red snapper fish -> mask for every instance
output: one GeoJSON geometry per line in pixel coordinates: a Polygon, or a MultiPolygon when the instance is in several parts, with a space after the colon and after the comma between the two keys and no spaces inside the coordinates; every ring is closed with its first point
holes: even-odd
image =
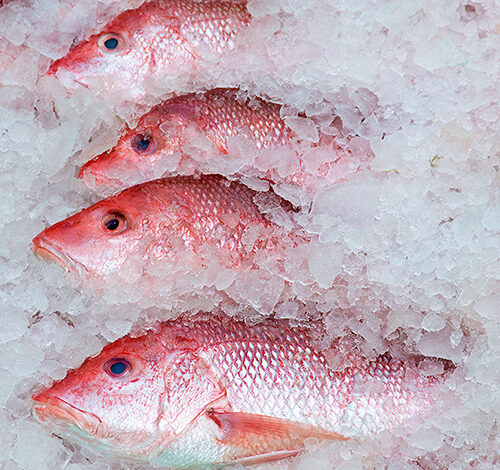
{"type": "Polygon", "coordinates": [[[187,263],[191,260],[198,267],[211,257],[221,264],[228,267],[241,266],[250,260],[250,255],[276,246],[286,238],[273,223],[269,222],[254,202],[255,192],[243,185],[215,175],[207,175],[199,177],[179,177],[159,179],[132,187],[116,195],[103,200],[44,230],[33,239],[33,250],[37,253],[59,263],[69,270],[74,270],[83,277],[102,277],[119,270],[129,260],[128,268],[140,275],[147,266],[159,260],[187,263]]]}
{"type": "Polygon", "coordinates": [[[90,358],[51,387],[33,396],[35,417],[62,435],[78,439],[122,458],[149,464],[178,468],[196,468],[226,464],[256,464],[298,455],[307,439],[340,441],[350,438],[365,438],[385,430],[392,430],[413,416],[424,415],[433,406],[433,386],[444,380],[444,376],[424,376],[413,362],[402,362],[385,355],[373,360],[358,358],[337,369],[330,367],[321,351],[313,349],[307,329],[292,329],[280,322],[264,323],[251,327],[231,319],[214,315],[207,319],[169,321],[139,337],[126,336],[108,345],[95,357],[90,358]]]}
{"type": "MultiPolygon", "coordinates": [[[[204,93],[193,93],[172,98],[157,106],[141,117],[134,129],[124,128],[116,146],[110,150],[93,158],[82,167],[79,176],[90,186],[98,186],[116,189],[174,173],[194,173],[200,171],[200,166],[212,159],[231,158],[228,142],[231,137],[244,136],[253,144],[253,150],[246,151],[254,156],[261,149],[293,148],[294,144],[300,145],[300,139],[285,123],[280,115],[281,105],[259,99],[242,97],[235,89],[215,89],[204,93]],[[200,160],[193,160],[188,154],[192,142],[200,141],[200,136],[210,143],[200,160]]],[[[297,148],[292,158],[290,174],[284,181],[302,186],[310,186],[313,181],[319,178],[331,183],[343,176],[343,171],[339,171],[340,163],[358,168],[359,164],[349,152],[340,147],[332,136],[321,135],[318,144],[327,147],[326,160],[315,168],[312,175],[308,175],[304,167],[303,156],[297,148]]],[[[274,181],[280,181],[279,168],[283,161],[271,162],[261,176],[274,181]]]]}
{"type": "Polygon", "coordinates": [[[239,31],[249,24],[250,16],[246,8],[246,1],[202,0],[158,0],[144,3],[140,7],[121,13],[104,27],[101,33],[91,36],[88,40],[77,45],[65,56],[54,62],[49,69],[48,74],[53,75],[57,74],[64,84],[71,87],[76,84],[99,90],[120,89],[128,92],[128,97],[141,96],[144,92],[144,85],[146,81],[157,78],[174,78],[181,75],[191,67],[220,56],[224,51],[233,47],[235,38],[239,31]]]}

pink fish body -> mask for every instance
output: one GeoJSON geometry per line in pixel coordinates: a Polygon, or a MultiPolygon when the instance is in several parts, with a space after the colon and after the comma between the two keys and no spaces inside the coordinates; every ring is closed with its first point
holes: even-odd
{"type": "Polygon", "coordinates": [[[115,196],[105,199],[82,211],[44,230],[32,242],[35,251],[86,277],[102,277],[119,270],[126,261],[133,262],[128,266],[139,274],[150,264],[165,259],[170,261],[181,260],[186,264],[189,256],[194,257],[196,267],[203,263],[203,253],[217,257],[218,263],[230,267],[239,266],[247,261],[255,251],[269,249],[278,243],[276,227],[265,218],[253,201],[255,192],[238,183],[229,181],[219,176],[204,176],[200,177],[180,177],[160,179],[132,187],[115,196]]]}
{"type": "Polygon", "coordinates": [[[264,323],[253,327],[222,317],[212,316],[202,321],[180,320],[161,324],[146,335],[134,338],[127,336],[105,347],[98,356],[87,359],[80,368],[69,372],[65,378],[33,397],[35,417],[64,434],[73,435],[124,458],[177,468],[194,468],[227,463],[258,463],[293,456],[303,449],[305,439],[313,437],[322,440],[343,440],[350,437],[365,438],[384,430],[391,430],[413,416],[426,414],[432,404],[432,387],[443,377],[425,377],[414,364],[394,360],[386,355],[371,361],[358,358],[337,370],[332,369],[321,352],[313,350],[307,330],[291,329],[284,323],[264,323]]]}
{"type": "MultiPolygon", "coordinates": [[[[245,136],[254,147],[246,152],[255,154],[261,149],[290,149],[301,142],[280,116],[281,105],[255,98],[251,100],[238,95],[238,91],[233,89],[215,89],[204,93],[182,95],[168,100],[141,117],[134,129],[125,128],[116,146],[109,151],[95,157],[83,166],[78,176],[90,186],[102,186],[115,189],[150,179],[175,173],[194,173],[200,171],[200,166],[210,159],[231,159],[228,141],[235,136],[245,136]],[[211,144],[202,157],[203,162],[188,158],[189,146],[201,137],[211,144]]],[[[304,187],[313,180],[320,178],[332,182],[339,179],[338,162],[341,158],[354,166],[354,157],[336,143],[334,137],[321,135],[319,144],[328,148],[328,160],[319,166],[309,178],[305,171],[300,151],[295,150],[288,176],[280,179],[304,187]]],[[[271,163],[258,175],[273,181],[279,181],[282,162],[271,163]]]]}
{"type": "Polygon", "coordinates": [[[101,33],[92,36],[86,41],[73,48],[67,55],[53,63],[49,70],[49,74],[56,74],[69,86],[77,83],[99,90],[117,88],[128,92],[128,97],[141,96],[144,92],[144,81],[163,77],[174,78],[205,60],[218,57],[224,50],[232,48],[237,33],[249,23],[250,17],[246,9],[246,1],[203,0],[158,0],[144,3],[139,8],[123,12],[106,25],[101,33]]]}

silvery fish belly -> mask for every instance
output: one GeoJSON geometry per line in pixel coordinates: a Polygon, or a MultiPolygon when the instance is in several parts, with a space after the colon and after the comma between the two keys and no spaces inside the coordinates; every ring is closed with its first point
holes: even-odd
{"type": "Polygon", "coordinates": [[[65,56],[53,63],[48,72],[49,75],[57,75],[67,87],[81,85],[98,90],[120,89],[128,93],[127,98],[137,97],[144,94],[144,81],[164,77],[171,79],[181,75],[185,70],[195,69],[204,62],[217,59],[225,50],[233,47],[235,38],[239,31],[248,25],[250,17],[246,9],[246,1],[207,0],[203,1],[185,0],[160,0],[143,3],[139,8],[123,12],[105,26],[102,31],[75,47],[65,56]]]}
{"type": "Polygon", "coordinates": [[[195,468],[228,463],[254,464],[295,456],[302,450],[306,439],[315,438],[321,441],[340,441],[352,438],[364,439],[381,431],[393,429],[412,416],[425,414],[432,406],[436,386],[445,376],[429,377],[422,375],[413,361],[400,362],[385,355],[370,361],[341,352],[346,364],[336,369],[330,367],[323,354],[312,347],[309,332],[304,329],[291,329],[286,323],[276,322],[250,326],[223,316],[201,314],[195,319],[181,319],[160,324],[143,336],[133,337],[127,336],[105,347],[100,354],[85,361],[80,368],[69,372],[65,378],[33,396],[35,417],[59,434],[74,438],[126,459],[179,468],[195,468]]]}
{"type": "MultiPolygon", "coordinates": [[[[124,268],[140,277],[147,266],[160,262],[166,262],[181,266],[190,273],[195,272],[203,265],[212,264],[233,268],[251,267],[253,254],[263,251],[277,255],[280,247],[293,246],[293,240],[267,220],[254,201],[256,193],[245,186],[214,175],[207,175],[198,177],[177,177],[155,180],[129,188],[115,196],[109,197],[46,229],[33,239],[34,252],[60,264],[84,278],[95,277],[103,278],[124,268]]],[[[281,203],[278,197],[275,204],[281,203]]]]}
{"type": "Polygon", "coordinates": [[[284,181],[308,188],[319,178],[329,183],[335,182],[343,173],[339,171],[340,163],[351,166],[356,170],[367,155],[357,158],[345,149],[340,147],[333,136],[321,135],[318,143],[308,146],[322,145],[325,149],[325,160],[317,163],[311,175],[306,171],[299,139],[280,116],[280,105],[257,98],[248,98],[234,89],[214,89],[204,93],[188,94],[169,99],[142,116],[134,128],[124,128],[116,146],[110,150],[93,158],[82,167],[79,176],[90,186],[101,186],[113,188],[121,188],[150,179],[177,173],[182,174],[204,172],[204,165],[212,159],[227,160],[234,158],[228,145],[231,139],[236,137],[245,138],[251,144],[242,157],[243,161],[248,160],[248,165],[254,168],[258,165],[254,160],[259,151],[271,149],[289,149],[293,153],[287,165],[281,158],[272,160],[263,153],[261,159],[265,162],[257,175],[275,182],[284,181]],[[193,142],[201,142],[198,156],[192,157],[193,142]],[[285,178],[279,176],[282,171],[289,173],[285,178]]]}

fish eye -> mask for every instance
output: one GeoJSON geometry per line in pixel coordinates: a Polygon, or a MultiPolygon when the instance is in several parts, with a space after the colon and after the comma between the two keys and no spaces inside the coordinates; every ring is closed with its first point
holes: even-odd
{"type": "Polygon", "coordinates": [[[107,233],[113,234],[117,234],[123,232],[127,228],[126,219],[124,215],[117,212],[113,212],[103,217],[102,222],[102,226],[107,233]]]}
{"type": "Polygon", "coordinates": [[[132,139],[131,144],[134,151],[139,154],[148,154],[153,153],[156,149],[156,143],[152,136],[150,136],[143,134],[136,134],[132,139]]]}
{"type": "Polygon", "coordinates": [[[122,377],[132,371],[132,367],[128,360],[121,358],[114,358],[107,361],[104,365],[104,369],[106,373],[112,377],[122,377]]]}
{"type": "Polygon", "coordinates": [[[98,41],[98,45],[100,49],[104,52],[109,53],[114,53],[118,51],[122,48],[124,43],[123,38],[119,34],[113,33],[105,33],[99,37],[98,41]]]}

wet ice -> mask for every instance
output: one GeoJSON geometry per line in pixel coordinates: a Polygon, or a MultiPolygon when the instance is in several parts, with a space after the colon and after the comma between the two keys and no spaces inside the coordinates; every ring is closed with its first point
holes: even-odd
{"type": "MultiPolygon", "coordinates": [[[[83,3],[76,1],[11,2],[0,9],[0,106],[2,242],[2,310],[0,399],[2,403],[1,466],[8,468],[36,468],[105,469],[109,464],[93,452],[67,446],[34,423],[29,415],[29,398],[33,389],[51,382],[120,335],[181,310],[210,309],[216,306],[251,319],[271,313],[300,321],[322,315],[332,337],[351,331],[358,335],[360,349],[368,356],[388,351],[395,356],[411,353],[448,358],[458,366],[427,422],[410,422],[392,435],[383,434],[370,440],[317,449],[282,468],[414,468],[419,467],[490,468],[494,466],[499,373],[498,368],[499,209],[498,44],[498,4],[488,0],[466,4],[458,2],[352,2],[251,1],[248,6],[255,19],[220,67],[167,82],[185,91],[234,85],[285,105],[286,120],[308,140],[316,139],[315,129],[333,136],[341,128],[350,147],[374,151],[374,162],[344,183],[321,189],[312,199],[295,188],[277,184],[275,191],[303,209],[294,215],[274,214],[280,224],[292,224],[312,236],[310,246],[288,251],[284,265],[278,268],[271,259],[261,258],[259,271],[239,275],[212,265],[196,279],[180,275],[147,295],[133,283],[125,289],[98,292],[62,275],[60,267],[41,262],[29,252],[30,241],[40,230],[99,199],[74,178],[84,160],[113,146],[122,123],[132,123],[148,106],[98,98],[87,89],[76,90],[70,97],[55,78],[39,78],[51,61],[65,54],[73,43],[100,29],[118,10],[141,2],[94,1],[83,3]]],[[[233,164],[214,162],[203,170],[231,175],[270,163],[263,155],[255,161],[238,138],[230,146],[242,156],[233,164]]],[[[294,169],[285,151],[275,159],[282,177],[294,169]]],[[[313,170],[325,159],[320,150],[311,152],[307,165],[313,170]]],[[[151,101],[166,97],[160,83],[151,83],[151,101]]],[[[249,173],[247,184],[259,189],[255,173],[249,173]]],[[[424,361],[421,368],[431,374],[434,364],[424,361]]],[[[114,284],[122,286],[127,273],[114,284]]]]}

